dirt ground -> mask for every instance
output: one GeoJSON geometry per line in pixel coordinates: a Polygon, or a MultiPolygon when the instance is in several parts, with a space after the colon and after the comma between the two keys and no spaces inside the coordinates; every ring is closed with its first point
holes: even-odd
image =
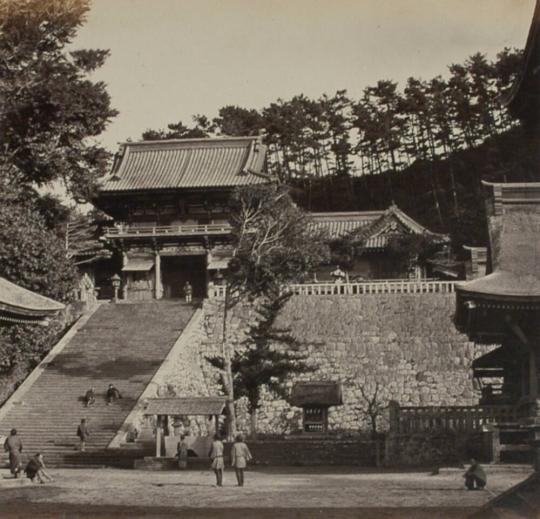
{"type": "Polygon", "coordinates": [[[415,519],[464,517],[496,495],[516,484],[528,475],[527,469],[488,469],[488,490],[471,492],[464,489],[460,470],[443,470],[439,475],[433,476],[425,472],[362,472],[348,468],[278,468],[254,469],[246,473],[246,486],[237,488],[233,471],[226,471],[223,488],[215,488],[213,476],[209,471],[159,472],[111,469],[51,469],[55,482],[42,485],[10,479],[6,470],[0,472],[0,517],[8,519],[42,518],[46,519],[139,518],[248,519],[292,518],[297,519],[410,518],[415,519]]]}

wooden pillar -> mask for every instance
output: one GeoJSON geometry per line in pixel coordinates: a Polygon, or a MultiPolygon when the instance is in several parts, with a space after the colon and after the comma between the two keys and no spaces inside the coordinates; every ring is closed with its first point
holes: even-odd
{"type": "Polygon", "coordinates": [[[531,400],[535,401],[538,397],[537,367],[536,354],[535,350],[532,346],[529,351],[529,374],[528,372],[529,380],[529,393],[531,400]]]}
{"type": "Polygon", "coordinates": [[[215,433],[216,435],[219,434],[219,417],[218,415],[214,415],[215,427],[215,433]]]}
{"type": "Polygon", "coordinates": [[[163,290],[161,272],[161,257],[157,249],[155,252],[155,265],[154,269],[155,277],[154,289],[155,293],[155,299],[161,299],[163,296],[163,290]]]}
{"type": "MultiPolygon", "coordinates": [[[[122,299],[127,300],[128,298],[128,279],[127,274],[122,272],[122,284],[121,289],[122,295],[122,299]]],[[[122,269],[127,266],[128,262],[128,257],[126,251],[122,252],[122,269]]]]}
{"type": "Polygon", "coordinates": [[[156,415],[156,458],[160,458],[161,456],[161,423],[159,415],[156,415]]]}

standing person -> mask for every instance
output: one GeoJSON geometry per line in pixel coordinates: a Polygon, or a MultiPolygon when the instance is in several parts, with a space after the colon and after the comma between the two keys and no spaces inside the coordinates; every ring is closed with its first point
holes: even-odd
{"type": "Polygon", "coordinates": [[[189,304],[192,300],[192,296],[193,290],[192,286],[189,281],[186,281],[183,288],[185,297],[185,302],[189,304]]]}
{"type": "Polygon", "coordinates": [[[247,466],[247,462],[251,460],[252,456],[249,449],[243,439],[242,435],[238,434],[232,447],[231,452],[231,466],[235,468],[235,470],[238,486],[244,486],[244,470],[247,466]]]}
{"type": "Polygon", "coordinates": [[[23,449],[23,445],[21,440],[17,433],[17,429],[13,428],[10,433],[10,435],[5,441],[4,446],[4,450],[9,453],[10,472],[15,476],[13,477],[18,478],[21,472],[21,453],[23,449]]]}
{"type": "Polygon", "coordinates": [[[465,479],[465,485],[468,490],[483,489],[487,482],[487,478],[485,472],[478,462],[475,459],[471,459],[471,467],[467,470],[463,476],[465,479]]]}
{"type": "Polygon", "coordinates": [[[122,397],[118,389],[111,382],[108,387],[106,394],[107,405],[109,405],[118,399],[121,399],[122,397]]]}
{"type": "Polygon", "coordinates": [[[54,481],[54,479],[47,473],[42,454],[38,453],[33,457],[31,458],[26,466],[25,471],[28,478],[33,482],[36,477],[38,482],[42,484],[45,482],[43,478],[45,478],[49,481],[54,481]]]}
{"type": "Polygon", "coordinates": [[[90,436],[90,432],[88,426],[86,422],[86,419],[81,419],[81,423],[79,425],[77,429],[77,436],[79,437],[80,441],[80,451],[84,453],[85,449],[86,442],[90,436]]]}
{"type": "Polygon", "coordinates": [[[224,446],[222,442],[219,434],[216,434],[210,450],[209,456],[212,461],[211,467],[216,475],[216,484],[219,488],[223,486],[224,455],[224,446]]]}
{"type": "Polygon", "coordinates": [[[186,440],[185,442],[186,435],[182,434],[180,438],[180,442],[178,444],[177,449],[178,465],[181,470],[187,468],[188,456],[188,446],[186,440]]]}

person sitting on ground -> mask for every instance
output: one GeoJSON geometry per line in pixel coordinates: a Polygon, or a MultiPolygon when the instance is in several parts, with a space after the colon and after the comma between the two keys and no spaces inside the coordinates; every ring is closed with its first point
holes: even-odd
{"type": "Polygon", "coordinates": [[[250,451],[243,439],[242,435],[238,434],[233,445],[231,449],[231,466],[235,468],[235,470],[238,486],[244,486],[244,470],[247,466],[247,462],[251,460],[252,458],[250,451]]]}
{"type": "Polygon", "coordinates": [[[467,470],[463,476],[465,479],[465,485],[468,490],[482,489],[486,486],[487,480],[486,473],[480,465],[475,459],[471,459],[471,467],[467,470]]]}
{"type": "Polygon", "coordinates": [[[107,405],[109,405],[118,399],[121,399],[122,397],[118,389],[111,383],[109,385],[106,393],[107,405]]]}
{"type": "Polygon", "coordinates": [[[19,477],[21,472],[21,453],[23,449],[22,441],[21,440],[17,433],[17,431],[15,428],[11,430],[10,435],[5,441],[4,445],[4,449],[9,455],[9,461],[10,471],[16,479],[19,477]]]}
{"type": "Polygon", "coordinates": [[[88,426],[86,422],[86,419],[83,418],[77,429],[77,436],[79,437],[80,441],[80,451],[84,453],[85,449],[86,442],[90,436],[90,432],[88,426]]]}
{"type": "Polygon", "coordinates": [[[85,406],[88,407],[96,402],[95,401],[95,388],[91,387],[86,393],[84,397],[85,406]]]}
{"type": "Polygon", "coordinates": [[[35,456],[30,459],[26,466],[25,471],[28,478],[33,482],[37,477],[37,481],[42,484],[45,482],[43,478],[45,478],[49,481],[54,481],[54,479],[46,472],[43,457],[41,453],[37,453],[35,456]]]}

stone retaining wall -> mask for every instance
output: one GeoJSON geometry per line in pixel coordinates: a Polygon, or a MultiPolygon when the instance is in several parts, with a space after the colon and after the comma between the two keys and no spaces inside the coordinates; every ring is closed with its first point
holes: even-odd
{"type": "MultiPolygon", "coordinates": [[[[474,391],[471,366],[474,358],[488,351],[489,347],[475,346],[463,335],[457,332],[452,321],[456,297],[452,294],[375,294],[352,297],[336,296],[293,296],[278,319],[277,326],[289,328],[302,344],[301,348],[316,371],[299,376],[296,380],[325,380],[340,381],[343,386],[344,406],[329,408],[329,428],[331,432],[346,436],[368,430],[369,422],[363,409],[366,405],[360,388],[370,397],[378,384],[381,403],[396,400],[402,405],[472,405],[478,402],[478,393],[474,391]]],[[[190,349],[198,351],[198,363],[190,368],[203,373],[205,382],[203,389],[213,395],[221,390],[216,372],[204,358],[221,353],[222,308],[220,302],[207,300],[203,306],[203,317],[193,334],[190,349]]],[[[274,434],[290,434],[301,430],[301,409],[292,407],[285,401],[264,394],[263,403],[259,412],[259,432],[274,434]]],[[[228,344],[234,348],[241,348],[247,324],[255,318],[254,308],[240,305],[231,314],[228,324],[228,344]]],[[[239,401],[238,418],[240,429],[247,432],[249,422],[245,405],[239,401]]],[[[385,429],[384,416],[379,426],[385,429]]]]}

